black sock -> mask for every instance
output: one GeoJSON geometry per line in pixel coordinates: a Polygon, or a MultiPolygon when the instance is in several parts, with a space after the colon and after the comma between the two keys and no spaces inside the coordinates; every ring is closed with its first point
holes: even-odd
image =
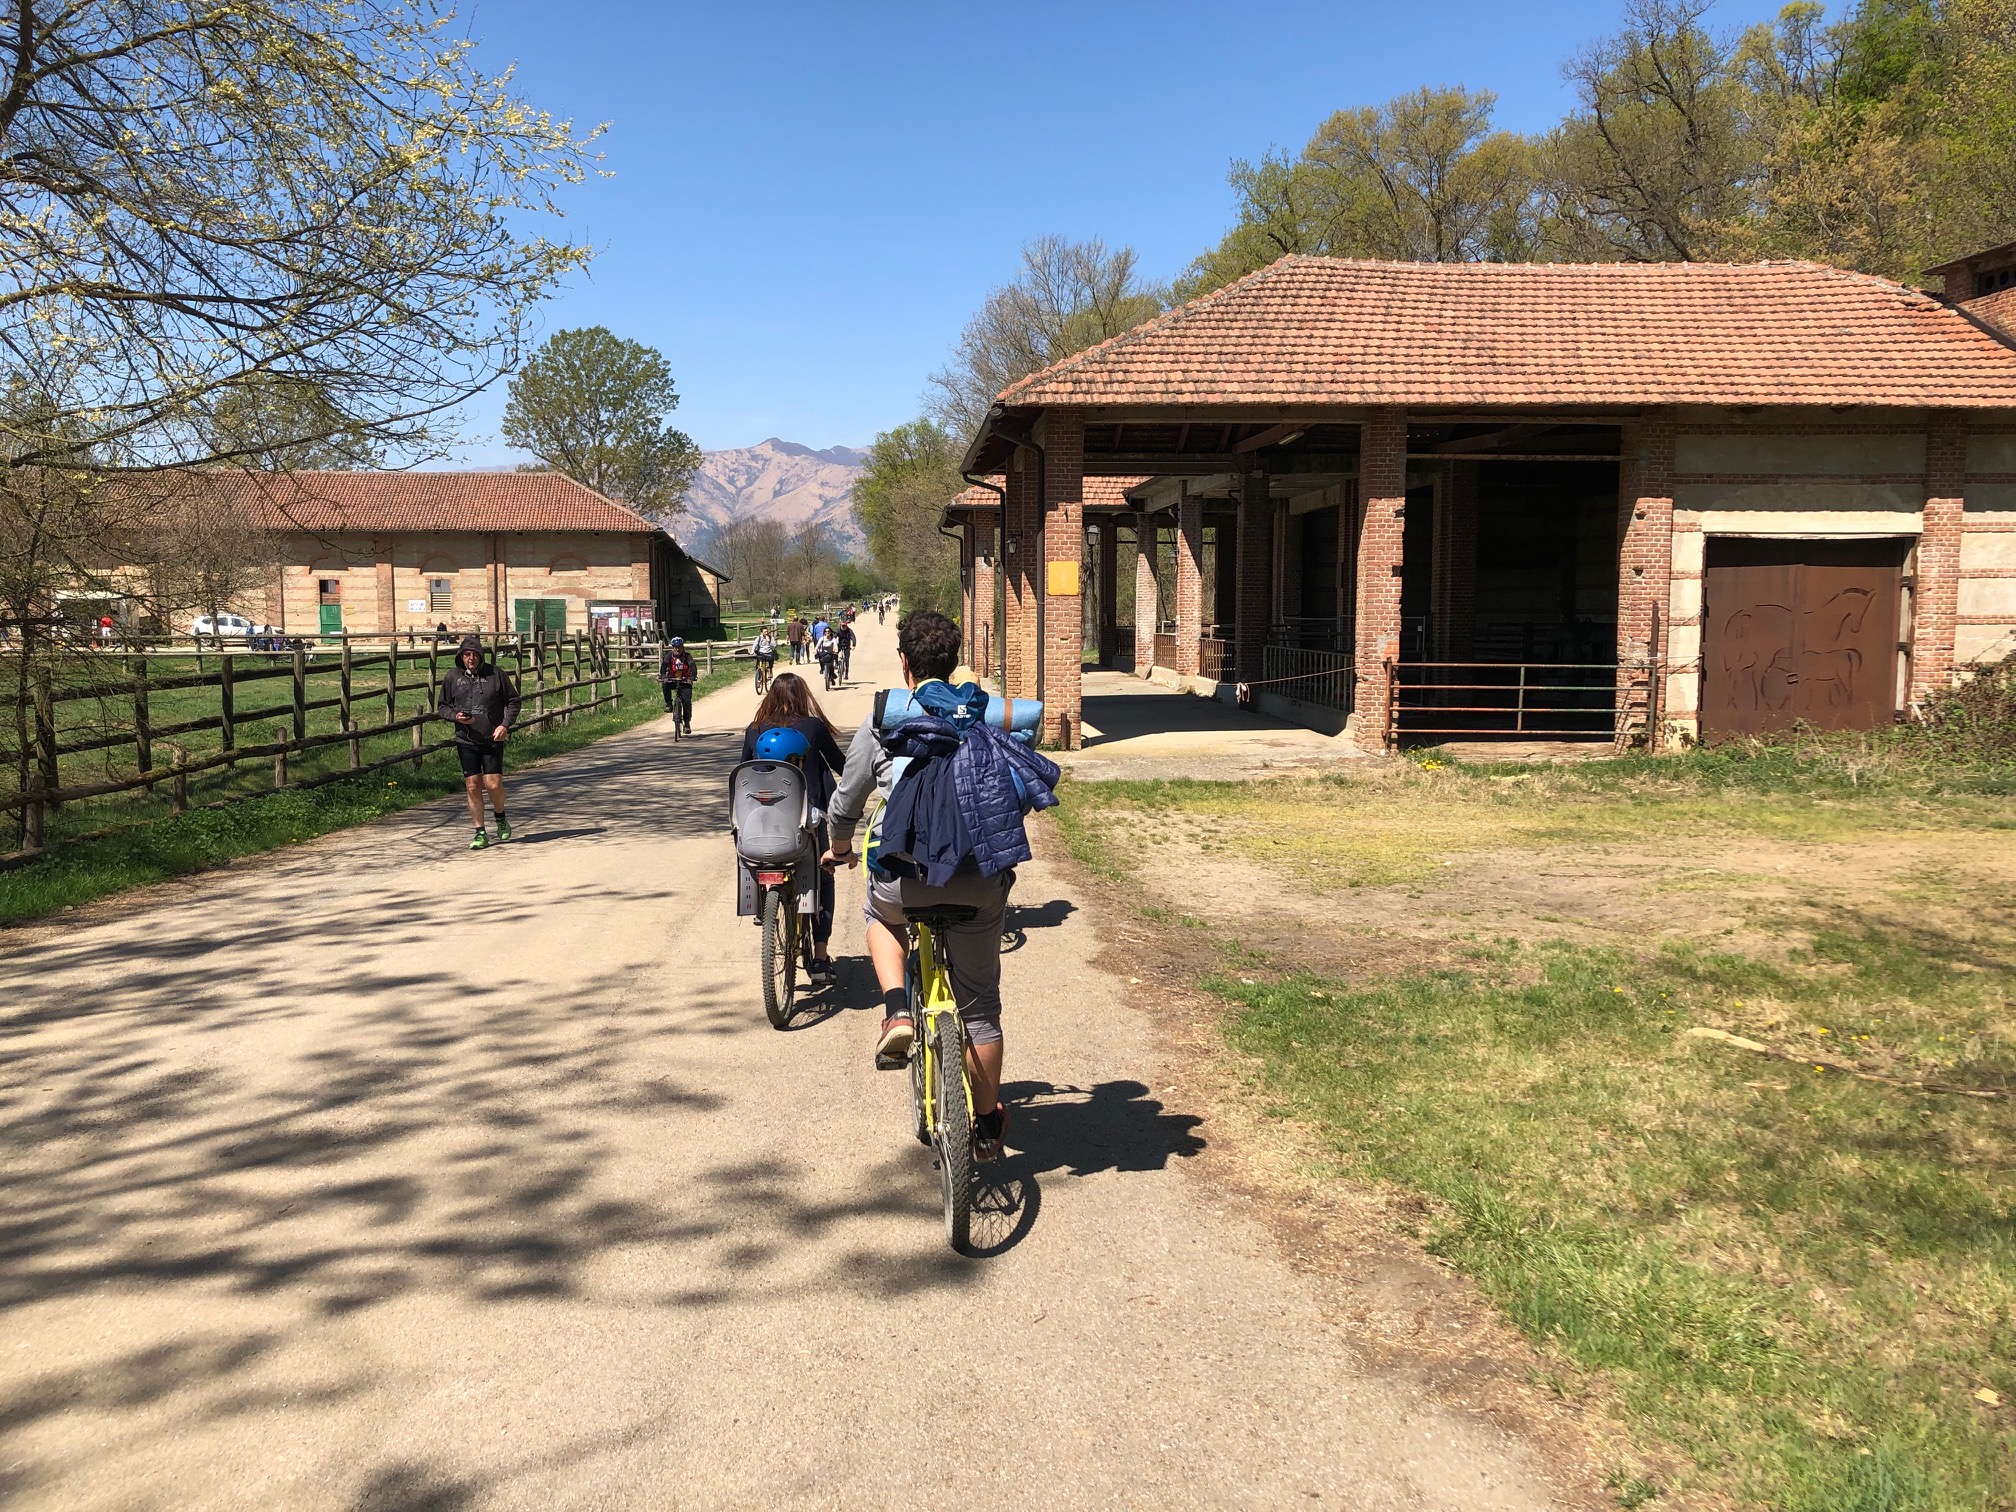
{"type": "Polygon", "coordinates": [[[501,824],[505,822],[507,817],[505,811],[501,809],[494,809],[493,812],[494,819],[501,824]]]}
{"type": "Polygon", "coordinates": [[[902,986],[884,991],[883,998],[885,1017],[908,1016],[910,1012],[908,990],[902,986]]]}

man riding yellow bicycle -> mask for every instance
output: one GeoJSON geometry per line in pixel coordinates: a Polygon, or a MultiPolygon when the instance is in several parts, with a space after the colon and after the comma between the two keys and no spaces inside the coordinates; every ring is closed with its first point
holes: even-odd
{"type": "Polygon", "coordinates": [[[984,1160],[999,1157],[1007,1120],[998,1098],[1004,1054],[1001,1024],[1000,947],[1014,865],[1029,858],[1024,813],[1054,805],[1058,767],[998,728],[985,693],[974,684],[950,685],[962,645],[959,627],[940,613],[920,610],[900,620],[896,639],[907,692],[878,694],[874,714],[855,732],[829,813],[831,840],[824,864],[848,863],[867,803],[878,792],[884,800],[869,839],[865,937],[886,1013],[875,1051],[878,1068],[895,1069],[908,1065],[918,1029],[906,975],[911,918],[928,914],[964,1030],[966,1068],[970,1082],[974,1154],[984,1160]],[[908,716],[883,729],[892,698],[899,699],[908,716]]]}

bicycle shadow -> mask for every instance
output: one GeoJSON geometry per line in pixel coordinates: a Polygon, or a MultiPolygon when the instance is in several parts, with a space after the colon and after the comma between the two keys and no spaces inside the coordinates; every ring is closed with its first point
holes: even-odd
{"type": "Polygon", "coordinates": [[[1103,1171],[1142,1172],[1165,1169],[1170,1160],[1195,1156],[1207,1146],[1196,1130],[1204,1120],[1195,1115],[1168,1112],[1139,1081],[1110,1081],[1087,1088],[1022,1080],[1002,1085],[1001,1096],[1011,1114],[1003,1160],[977,1168],[969,1257],[992,1259],[1019,1244],[1033,1230],[1042,1206],[1042,1176],[1052,1172],[1081,1177],[1103,1171]]]}

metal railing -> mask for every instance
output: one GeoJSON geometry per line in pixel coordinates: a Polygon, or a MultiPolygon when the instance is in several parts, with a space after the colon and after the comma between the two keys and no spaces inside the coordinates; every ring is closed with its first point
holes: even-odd
{"type": "Polygon", "coordinates": [[[1250,684],[1255,692],[1267,692],[1299,702],[1350,713],[1355,705],[1356,674],[1350,655],[1339,651],[1312,650],[1269,644],[1263,648],[1261,677],[1250,684]]]}
{"type": "MultiPolygon", "coordinates": [[[[1615,663],[1470,663],[1404,661],[1388,663],[1388,745],[1410,736],[1513,736],[1532,739],[1614,739],[1618,736],[1620,666],[1615,663]]],[[[1627,666],[1620,670],[1644,678],[1647,669],[1627,666]]]]}
{"type": "Polygon", "coordinates": [[[1233,659],[1233,648],[1230,639],[1211,636],[1206,636],[1199,639],[1199,671],[1201,676],[1217,681],[1224,681],[1229,677],[1233,659]]]}

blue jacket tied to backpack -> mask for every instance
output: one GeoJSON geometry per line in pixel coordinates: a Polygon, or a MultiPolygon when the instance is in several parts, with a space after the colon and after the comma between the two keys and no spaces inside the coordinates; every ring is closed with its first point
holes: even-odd
{"type": "Polygon", "coordinates": [[[928,682],[916,689],[916,702],[928,712],[909,719],[880,737],[890,757],[906,761],[883,814],[880,862],[892,874],[919,876],[931,886],[944,886],[969,858],[982,876],[993,876],[1031,857],[1023,814],[1056,805],[1057,765],[985,722],[987,694],[972,682],[954,688],[942,682],[928,682]]]}

